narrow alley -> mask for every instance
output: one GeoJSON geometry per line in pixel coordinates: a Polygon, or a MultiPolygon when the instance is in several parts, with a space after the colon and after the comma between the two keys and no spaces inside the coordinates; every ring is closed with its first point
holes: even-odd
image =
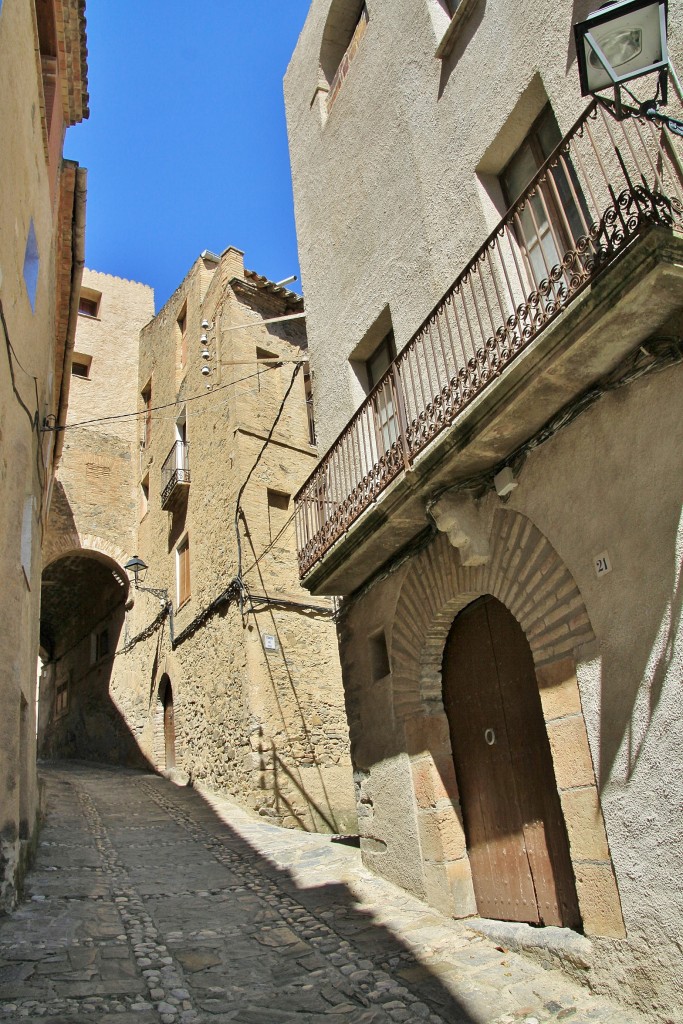
{"type": "Polygon", "coordinates": [[[44,767],[48,816],[40,836],[37,864],[28,879],[24,901],[14,913],[0,920],[0,1020],[77,1024],[88,1021],[146,1024],[200,1022],[247,1024],[317,1024],[333,1020],[363,1024],[426,1021],[436,1024],[536,1024],[562,1020],[575,1024],[636,1024],[642,1018],[593,996],[557,970],[548,969],[471,930],[465,922],[449,921],[363,869],[357,849],[325,836],[285,830],[251,817],[225,799],[206,797],[151,774],[72,763],[44,767]]]}

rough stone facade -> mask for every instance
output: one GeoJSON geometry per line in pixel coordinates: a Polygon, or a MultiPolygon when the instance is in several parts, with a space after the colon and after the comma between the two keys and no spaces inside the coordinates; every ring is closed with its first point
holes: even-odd
{"type": "Polygon", "coordinates": [[[0,688],[3,712],[0,718],[0,912],[14,905],[35,837],[39,800],[35,761],[35,697],[39,639],[41,547],[47,520],[55,461],[60,452],[53,433],[41,429],[64,415],[68,394],[68,360],[73,340],[74,306],[82,267],[85,206],[85,170],[61,158],[65,129],[87,115],[84,4],[69,0],[37,5],[23,0],[4,0],[0,7],[0,174],[2,184],[0,215],[0,343],[3,366],[0,376],[0,522],[2,579],[0,649],[3,667],[0,688]]]}
{"type": "Polygon", "coordinates": [[[355,811],[332,601],[311,601],[299,585],[296,564],[292,496],[316,460],[305,375],[305,334],[300,297],[244,269],[241,252],[230,248],[219,258],[205,252],[157,317],[147,287],[87,271],[81,297],[98,301],[98,316],[81,315],[74,359],[88,369],[89,378],[74,376],[70,414],[45,559],[43,631],[54,655],[43,674],[40,736],[42,753],[152,766],[207,788],[228,792],[253,809],[285,826],[340,832],[355,829],[355,811]],[[135,552],[150,566],[141,589],[130,588],[123,566],[135,552]],[[239,572],[235,510],[239,488],[249,478],[240,500],[241,596],[231,583],[239,572]],[[189,593],[180,590],[178,551],[189,542],[189,593]],[[165,589],[173,605],[174,643],[163,610],[165,589]],[[62,708],[57,693],[67,680],[68,708],[62,708]],[[106,419],[138,408],[138,417],[106,419]],[[278,424],[268,436],[291,384],[278,424]],[[106,629],[106,653],[97,647],[106,629]],[[265,326],[262,320],[294,316],[265,326]]]}
{"type": "MultiPolygon", "coordinates": [[[[242,253],[230,248],[218,259],[208,254],[198,260],[176,293],[141,335],[139,393],[151,388],[153,405],[178,404],[151,420],[151,439],[141,451],[141,480],[149,476],[149,505],[139,527],[138,552],[149,566],[150,585],[167,588],[175,604],[175,648],[166,633],[136,650],[138,671],[144,685],[146,722],[140,742],[154,764],[170,768],[163,732],[163,702],[169,683],[172,689],[176,740],[175,761],[197,784],[226,791],[281,824],[334,831],[352,828],[354,818],[348,743],[331,601],[312,602],[299,585],[296,567],[292,496],[317,459],[309,425],[302,360],[306,359],[304,322],[296,319],[265,325],[260,321],[300,313],[303,305],[296,296],[243,269],[242,253]],[[191,483],[177,485],[177,502],[169,512],[161,509],[161,467],[179,434],[176,422],[183,417],[191,483]],[[178,589],[178,551],[188,539],[190,556],[190,594],[184,602],[178,589]],[[239,570],[238,542],[241,546],[241,574],[245,587],[241,599],[233,592],[215,608],[212,603],[227,591],[239,570]],[[248,479],[240,500],[239,543],[235,523],[238,492],[248,479]],[[290,386],[278,425],[259,459],[290,386]],[[284,360],[268,366],[267,356],[284,360]]],[[[136,594],[135,629],[140,628],[154,614],[155,600],[136,594]]]]}
{"type": "MultiPolygon", "coordinates": [[[[657,286],[639,286],[625,264],[582,295],[573,315],[558,320],[533,352],[458,419],[350,525],[303,579],[313,594],[343,594],[340,639],[363,856],[369,867],[457,918],[477,914],[467,824],[443,696],[442,666],[447,638],[461,610],[488,594],[513,613],[531,652],[583,929],[592,942],[588,981],[666,1022],[683,1013],[678,984],[682,935],[675,860],[682,836],[674,805],[680,791],[681,733],[676,703],[683,656],[679,598],[681,430],[677,408],[681,374],[680,280],[668,279],[665,303],[651,301],[657,286]],[[517,488],[500,499],[492,478],[527,441],[524,457],[514,463],[517,488]],[[575,381],[590,366],[594,377],[561,398],[568,363],[575,381]],[[572,405],[573,413],[543,433],[544,424],[572,405]],[[575,406],[592,383],[598,389],[577,414],[575,406]]],[[[400,353],[506,210],[500,178],[549,102],[563,133],[583,110],[571,37],[571,22],[583,19],[590,6],[462,2],[453,18],[437,0],[408,5],[401,0],[367,1],[368,22],[331,104],[328,89],[363,5],[349,0],[314,0],[284,83],[315,401],[330,412],[320,430],[321,448],[329,449],[373,387],[372,359],[389,335],[400,353]]],[[[661,238],[680,264],[680,236],[673,230],[661,238]]],[[[671,19],[669,44],[676,61],[681,26],[671,19]]],[[[374,480],[369,472],[347,504],[374,480]]]]}

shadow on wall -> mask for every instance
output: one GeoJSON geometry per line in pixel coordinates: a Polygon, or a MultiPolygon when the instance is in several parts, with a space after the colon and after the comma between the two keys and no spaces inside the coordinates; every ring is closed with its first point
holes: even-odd
{"type": "MultiPolygon", "coordinates": [[[[297,765],[293,760],[288,765],[278,753],[274,742],[259,732],[259,750],[261,772],[271,771],[277,812],[293,816],[303,830],[313,829],[337,833],[355,830],[355,821],[340,821],[327,788],[324,769],[320,763],[305,711],[299,696],[284,641],[271,605],[259,612],[250,602],[250,611],[260,640],[272,695],[289,742],[296,742],[304,748],[302,762],[307,770],[315,772],[316,790],[315,796],[307,786],[297,765]],[[273,655],[265,650],[262,637],[264,632],[273,634],[277,640],[277,674],[272,659],[273,655]],[[301,797],[312,819],[309,823],[290,799],[292,789],[301,797]],[[287,726],[294,710],[296,717],[296,729],[287,726]],[[259,626],[259,618],[268,620],[265,629],[259,626]],[[282,701],[283,681],[287,699],[282,701]],[[295,730],[298,735],[292,737],[291,732],[295,730]]],[[[268,589],[245,518],[245,532],[253,557],[262,593],[268,598],[268,589]]]]}
{"type": "Polygon", "coordinates": [[[471,45],[472,40],[483,20],[486,9],[486,0],[482,0],[475,4],[472,10],[458,31],[452,50],[441,62],[441,72],[438,91],[438,100],[441,98],[447,86],[452,73],[465,51],[471,45]]]}
{"type": "MultiPolygon", "coordinates": [[[[195,789],[175,787],[162,778],[127,772],[115,773],[72,764],[48,767],[46,777],[50,810],[36,868],[28,880],[28,892],[45,897],[24,907],[21,919],[0,923],[0,941],[20,932],[30,947],[39,937],[50,942],[64,922],[53,910],[65,890],[71,898],[98,897],[105,913],[112,897],[99,891],[100,875],[91,868],[90,830],[95,823],[112,845],[116,871],[125,871],[160,934],[158,942],[169,941],[169,953],[185,970],[191,996],[222,1019],[280,1020],[278,1010],[289,1019],[388,1020],[386,974],[392,975],[417,1002],[450,1024],[475,1024],[482,1016],[467,1009],[467,1002],[481,1004],[466,993],[460,996],[452,979],[448,988],[437,972],[450,979],[462,977],[463,965],[504,959],[474,935],[469,942],[458,941],[457,960],[432,950],[429,961],[418,958],[398,935],[373,919],[372,911],[362,907],[347,883],[326,880],[327,855],[334,857],[335,874],[358,856],[338,846],[320,856],[322,837],[311,838],[310,854],[301,860],[311,870],[319,862],[319,876],[308,874],[306,884],[249,841],[253,829],[263,831],[263,825],[238,818],[236,827],[226,821],[195,789]],[[364,963],[365,981],[352,980],[327,958],[336,952],[342,962],[364,963]],[[64,815],[76,838],[64,862],[64,815]],[[208,932],[216,938],[198,941],[195,934],[208,932]],[[226,1016],[219,1011],[227,1003],[231,1008],[226,1016]],[[311,986],[312,969],[320,976],[311,986]],[[258,980],[245,986],[245,976],[258,980]]],[[[79,983],[86,993],[102,985],[99,957],[94,959],[90,979],[79,983]]],[[[5,987],[5,998],[25,999],[26,975],[5,987]]]]}
{"type": "Polygon", "coordinates": [[[127,587],[122,570],[107,557],[79,551],[53,561],[43,572],[41,604],[41,645],[49,654],[40,678],[38,725],[38,757],[56,759],[71,758],[144,768],[150,767],[127,723],[111,697],[111,685],[115,672],[124,668],[115,653],[122,642],[127,587]]]}
{"type": "MultiPolygon", "coordinates": [[[[636,652],[632,643],[613,645],[613,650],[602,658],[601,689],[602,706],[599,781],[601,790],[607,785],[616,766],[616,781],[626,783],[634,775],[650,733],[669,673],[676,668],[676,660],[681,658],[683,598],[683,512],[677,523],[671,522],[671,528],[661,534],[673,538],[672,549],[658,548],[657,557],[661,561],[660,584],[661,601],[643,601],[641,590],[635,586],[631,592],[631,606],[624,618],[638,623],[638,633],[649,638],[646,644],[640,643],[636,652]],[[641,650],[642,664],[636,661],[641,650]]],[[[645,493],[657,493],[656,489],[645,493]]]]}

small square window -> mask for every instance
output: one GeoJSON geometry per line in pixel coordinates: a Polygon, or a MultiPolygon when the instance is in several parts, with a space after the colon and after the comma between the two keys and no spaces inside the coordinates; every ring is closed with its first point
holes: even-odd
{"type": "Polygon", "coordinates": [[[83,288],[80,293],[78,311],[80,315],[96,318],[99,316],[101,293],[95,291],[91,289],[83,288]]]}
{"type": "Polygon", "coordinates": [[[86,379],[90,379],[91,368],[92,360],[91,356],[74,352],[72,358],[72,365],[71,369],[72,375],[86,379]]]}
{"type": "Polygon", "coordinates": [[[23,270],[23,275],[32,312],[35,312],[35,306],[39,273],[39,268],[40,262],[38,248],[33,219],[31,219],[26,243],[23,270]]]}

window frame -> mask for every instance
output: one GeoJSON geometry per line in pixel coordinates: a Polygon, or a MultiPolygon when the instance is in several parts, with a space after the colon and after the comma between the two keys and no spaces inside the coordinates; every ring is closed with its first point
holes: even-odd
{"type": "Polygon", "coordinates": [[[72,354],[71,369],[71,375],[83,380],[91,380],[92,356],[74,351],[72,354]],[[74,369],[77,366],[85,368],[85,373],[81,373],[74,369]]]}
{"type": "Polygon", "coordinates": [[[143,426],[142,447],[145,451],[151,446],[152,428],[152,379],[150,378],[148,382],[143,388],[141,393],[143,417],[142,422],[143,426]]]}
{"type": "Polygon", "coordinates": [[[191,598],[190,546],[189,533],[185,533],[176,547],[176,607],[179,611],[191,598]]]}

